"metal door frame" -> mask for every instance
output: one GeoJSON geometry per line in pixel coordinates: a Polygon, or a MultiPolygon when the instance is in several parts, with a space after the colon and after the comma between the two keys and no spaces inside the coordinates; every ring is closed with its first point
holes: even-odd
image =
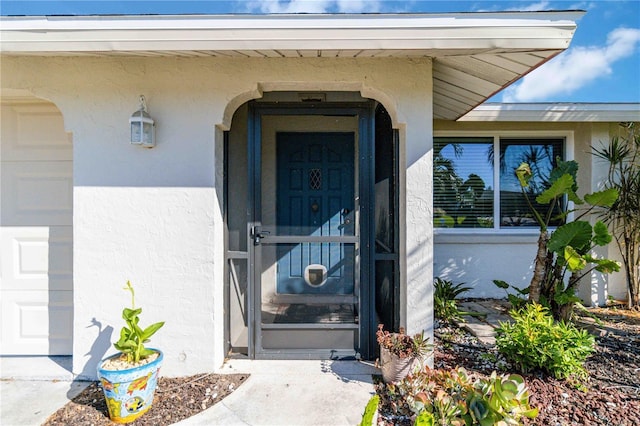
{"type": "Polygon", "coordinates": [[[360,290],[360,306],[358,330],[359,339],[353,351],[334,351],[331,358],[354,357],[371,358],[374,346],[375,306],[374,275],[375,271],[373,238],[375,230],[374,215],[374,106],[374,102],[350,103],[281,103],[251,102],[249,106],[248,129],[248,186],[250,219],[247,224],[248,270],[248,304],[247,308],[249,343],[248,354],[250,358],[320,358],[327,350],[310,349],[302,351],[290,350],[284,351],[272,349],[267,350],[262,348],[259,322],[261,306],[260,293],[256,287],[260,282],[259,276],[262,264],[261,253],[252,242],[253,231],[261,226],[261,173],[262,117],[266,115],[276,116],[297,115],[352,116],[358,119],[357,159],[358,163],[359,201],[359,269],[356,273],[355,284],[360,290]]]}

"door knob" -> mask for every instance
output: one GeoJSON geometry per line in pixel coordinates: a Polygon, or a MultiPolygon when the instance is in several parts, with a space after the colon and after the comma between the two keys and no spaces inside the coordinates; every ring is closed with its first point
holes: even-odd
{"type": "Polygon", "coordinates": [[[266,236],[270,234],[270,233],[271,232],[262,230],[260,226],[255,226],[254,228],[253,226],[252,234],[254,245],[259,245],[261,241],[261,239],[265,238],[266,236]]]}

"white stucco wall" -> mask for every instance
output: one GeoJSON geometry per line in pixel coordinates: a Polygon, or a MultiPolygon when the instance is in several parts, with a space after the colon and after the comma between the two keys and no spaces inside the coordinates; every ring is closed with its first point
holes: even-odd
{"type": "Polygon", "coordinates": [[[498,298],[506,298],[506,292],[493,284],[493,279],[499,279],[519,288],[527,287],[531,278],[532,264],[535,255],[536,241],[536,236],[524,234],[514,235],[451,235],[441,234],[435,236],[434,259],[434,276],[450,280],[455,283],[464,283],[473,289],[463,295],[463,297],[498,298]]]}
{"type": "Polygon", "coordinates": [[[165,319],[166,325],[152,340],[152,345],[165,351],[164,375],[172,376],[211,371],[223,363],[223,228],[220,196],[221,130],[228,129],[233,112],[241,104],[269,90],[351,90],[383,102],[401,133],[402,164],[407,167],[400,177],[407,190],[401,194],[401,223],[406,223],[402,253],[405,259],[402,319],[410,332],[422,330],[432,333],[431,289],[432,263],[431,160],[432,129],[431,62],[425,59],[354,59],[302,58],[298,59],[238,58],[76,58],[2,57],[2,88],[23,89],[55,103],[63,113],[66,130],[74,134],[74,373],[93,378],[97,362],[110,348],[121,326],[120,311],[130,301],[122,287],[129,278],[136,287],[144,324],[165,319]],[[157,124],[157,147],[149,150],[129,145],[129,117],[138,107],[139,94],[146,96],[149,112],[157,124]]]}

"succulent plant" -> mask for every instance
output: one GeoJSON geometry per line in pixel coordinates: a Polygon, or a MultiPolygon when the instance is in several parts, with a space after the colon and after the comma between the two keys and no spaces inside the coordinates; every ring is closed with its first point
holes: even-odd
{"type": "Polygon", "coordinates": [[[537,417],[538,409],[530,407],[528,389],[522,376],[514,374],[500,376],[495,372],[488,377],[476,378],[469,376],[463,368],[448,370],[435,370],[426,368],[394,384],[385,384],[384,400],[380,402],[391,409],[397,416],[412,418],[416,424],[428,425],[431,417],[433,424],[457,426],[474,425],[488,426],[493,425],[520,425],[523,417],[533,418],[537,417]]]}

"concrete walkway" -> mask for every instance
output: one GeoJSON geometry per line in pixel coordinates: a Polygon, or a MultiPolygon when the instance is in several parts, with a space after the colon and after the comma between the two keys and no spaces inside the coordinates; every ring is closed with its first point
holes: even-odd
{"type": "Polygon", "coordinates": [[[223,425],[227,426],[246,425],[355,425],[360,423],[364,407],[374,392],[372,381],[372,374],[379,374],[379,370],[368,363],[353,361],[238,361],[232,360],[220,371],[224,373],[249,372],[250,376],[239,389],[209,409],[197,415],[178,423],[178,425],[223,425]]]}
{"type": "Polygon", "coordinates": [[[39,426],[52,414],[76,396],[90,384],[89,382],[74,382],[71,372],[71,357],[0,357],[0,426],[39,426]]]}
{"type": "Polygon", "coordinates": [[[511,318],[508,314],[510,303],[505,300],[499,299],[477,299],[479,300],[465,301],[460,303],[458,308],[462,311],[478,313],[479,316],[464,315],[464,321],[457,324],[477,337],[480,343],[491,346],[495,344],[495,329],[499,327],[500,322],[505,322],[510,320],[511,318]]]}

